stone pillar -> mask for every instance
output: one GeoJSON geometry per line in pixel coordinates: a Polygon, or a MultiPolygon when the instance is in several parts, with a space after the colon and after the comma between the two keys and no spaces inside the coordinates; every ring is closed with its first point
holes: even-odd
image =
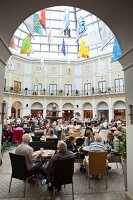
{"type": "Polygon", "coordinates": [[[125,81],[125,97],[127,110],[126,111],[126,120],[127,140],[127,180],[128,190],[126,193],[126,199],[133,199],[133,191],[132,187],[133,183],[133,175],[132,171],[133,167],[132,157],[133,147],[132,143],[133,139],[133,122],[131,122],[131,116],[129,116],[130,112],[129,109],[129,105],[133,105],[133,88],[132,90],[133,82],[133,47],[132,47],[124,54],[122,56],[119,60],[122,66],[123,66],[125,81]]]}
{"type": "Polygon", "coordinates": [[[2,160],[1,151],[1,138],[2,128],[1,113],[2,109],[1,111],[1,107],[3,100],[4,85],[5,71],[6,62],[9,58],[11,55],[11,53],[5,43],[2,37],[0,35],[0,164],[2,160]]]}

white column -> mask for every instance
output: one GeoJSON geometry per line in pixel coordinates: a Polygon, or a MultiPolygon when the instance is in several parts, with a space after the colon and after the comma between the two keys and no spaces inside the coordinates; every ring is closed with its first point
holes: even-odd
{"type": "MultiPolygon", "coordinates": [[[[132,90],[133,82],[133,47],[127,51],[119,60],[123,67],[125,80],[125,93],[126,105],[128,109],[128,105],[133,105],[133,88],[132,90]]],[[[130,113],[129,110],[127,110],[126,115],[126,119],[127,125],[126,123],[127,139],[127,178],[128,190],[125,195],[131,197],[129,198],[126,197],[126,199],[133,199],[133,172],[133,166],[132,157],[133,147],[132,143],[133,139],[133,124],[131,123],[129,118],[130,118],[128,114],[130,113]]]]}

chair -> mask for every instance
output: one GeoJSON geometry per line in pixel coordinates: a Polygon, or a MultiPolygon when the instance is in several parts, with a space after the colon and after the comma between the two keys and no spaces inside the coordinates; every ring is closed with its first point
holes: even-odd
{"type": "Polygon", "coordinates": [[[33,175],[32,172],[28,171],[27,170],[26,164],[25,157],[21,155],[19,155],[9,152],[9,154],[11,162],[12,171],[9,187],[9,192],[10,192],[12,180],[12,178],[19,179],[25,181],[24,190],[24,195],[23,195],[25,198],[26,183],[29,177],[31,177],[33,175]]]}
{"type": "Polygon", "coordinates": [[[32,141],[40,141],[40,136],[32,136],[32,141]]]}
{"type": "Polygon", "coordinates": [[[29,147],[30,145],[34,150],[35,151],[40,150],[41,146],[41,142],[39,141],[33,141],[29,143],[29,147]]]}
{"type": "Polygon", "coordinates": [[[107,168],[106,170],[107,162],[107,153],[105,150],[104,152],[100,151],[89,151],[89,164],[88,164],[86,169],[87,169],[89,179],[89,189],[90,187],[90,177],[89,175],[105,175],[106,177],[106,190],[107,188],[107,168]]]}
{"type": "Polygon", "coordinates": [[[12,140],[13,142],[17,142],[22,143],[22,137],[24,133],[24,131],[22,130],[18,130],[14,129],[13,132],[13,136],[12,140]]]}
{"type": "Polygon", "coordinates": [[[57,144],[53,141],[43,141],[45,142],[40,142],[40,149],[42,146],[43,149],[56,150],[57,150],[57,144]]]}
{"type": "Polygon", "coordinates": [[[31,132],[31,128],[29,127],[23,127],[23,128],[25,132],[26,133],[30,133],[31,132]]]}
{"type": "Polygon", "coordinates": [[[46,138],[46,141],[53,141],[55,143],[55,147],[57,151],[58,138],[46,138]]]}
{"type": "Polygon", "coordinates": [[[112,153],[108,154],[107,159],[108,159],[108,163],[116,163],[117,168],[118,170],[118,163],[121,163],[121,155],[114,152],[110,152],[112,153]]]}
{"type": "Polygon", "coordinates": [[[39,136],[40,137],[44,135],[44,131],[35,131],[34,134],[35,136],[39,136]]]}
{"type": "Polygon", "coordinates": [[[52,182],[53,186],[54,196],[55,199],[55,187],[59,185],[64,185],[64,196],[65,194],[65,185],[68,184],[72,184],[72,195],[74,200],[74,192],[73,181],[74,165],[74,160],[76,159],[72,158],[66,158],[68,159],[59,160],[55,160],[54,163],[54,181],[52,182]]]}
{"type": "Polygon", "coordinates": [[[62,130],[57,130],[56,134],[58,138],[58,140],[61,140],[62,132],[62,130]]]}

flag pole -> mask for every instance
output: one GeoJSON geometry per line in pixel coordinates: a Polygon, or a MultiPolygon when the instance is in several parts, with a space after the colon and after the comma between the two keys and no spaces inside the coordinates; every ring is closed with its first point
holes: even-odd
{"type": "Polygon", "coordinates": [[[100,51],[104,49],[110,42],[113,38],[114,39],[115,36],[114,36],[103,46],[100,50],[100,51]]]}

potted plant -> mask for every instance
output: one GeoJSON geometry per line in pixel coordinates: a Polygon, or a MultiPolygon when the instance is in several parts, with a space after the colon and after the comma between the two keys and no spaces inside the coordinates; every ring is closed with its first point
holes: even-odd
{"type": "Polygon", "coordinates": [[[78,96],[79,93],[77,89],[76,90],[75,94],[76,92],[76,96],[78,96]]]}
{"type": "Polygon", "coordinates": [[[61,89],[58,91],[60,95],[63,93],[63,90],[61,89]]]}
{"type": "Polygon", "coordinates": [[[10,92],[13,92],[13,87],[10,87],[10,92]]]}
{"type": "Polygon", "coordinates": [[[80,113],[79,112],[75,112],[75,115],[79,117],[80,115],[80,113]]]}
{"type": "Polygon", "coordinates": [[[25,94],[27,95],[28,88],[27,87],[23,90],[25,90],[25,94]]]}
{"type": "Polygon", "coordinates": [[[111,92],[111,88],[109,86],[108,88],[108,92],[111,92]]]}
{"type": "Polygon", "coordinates": [[[125,187],[125,191],[127,191],[127,148],[126,143],[127,145],[126,140],[126,130],[123,130],[120,135],[119,141],[120,139],[120,145],[119,152],[121,156],[122,165],[124,177],[125,187]]]}
{"type": "Polygon", "coordinates": [[[92,94],[94,94],[94,87],[92,87],[92,94]]]}

